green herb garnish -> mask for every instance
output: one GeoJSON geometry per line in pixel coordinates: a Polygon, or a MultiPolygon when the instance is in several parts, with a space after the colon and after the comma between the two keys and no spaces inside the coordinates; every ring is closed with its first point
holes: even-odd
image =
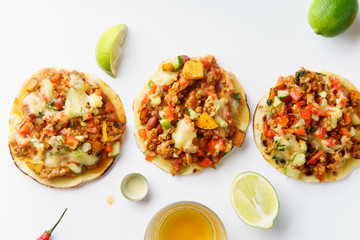
{"type": "Polygon", "coordinates": [[[154,83],[151,79],[148,83],[149,88],[150,87],[154,85],[154,83]]]}
{"type": "Polygon", "coordinates": [[[240,105],[241,98],[241,94],[240,93],[236,93],[231,96],[236,100],[239,105],[240,105]]]}
{"type": "Polygon", "coordinates": [[[272,103],[272,99],[268,99],[267,101],[267,105],[270,106],[272,103]]]}
{"type": "Polygon", "coordinates": [[[296,84],[299,84],[300,78],[301,77],[305,77],[306,75],[306,70],[300,70],[302,71],[297,71],[295,75],[295,80],[296,84]]]}
{"type": "Polygon", "coordinates": [[[20,157],[30,146],[36,142],[36,141],[37,140],[33,141],[24,147],[21,152],[20,152],[18,156],[20,157]]]}
{"type": "Polygon", "coordinates": [[[58,110],[57,107],[54,106],[55,102],[55,100],[53,100],[44,107],[55,110],[58,110]]]}

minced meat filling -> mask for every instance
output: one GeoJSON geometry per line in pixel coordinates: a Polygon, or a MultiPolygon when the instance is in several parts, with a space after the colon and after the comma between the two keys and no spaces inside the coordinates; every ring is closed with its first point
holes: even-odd
{"type": "Polygon", "coordinates": [[[109,156],[113,149],[113,142],[120,137],[125,127],[125,123],[121,122],[115,112],[115,108],[106,95],[97,85],[89,84],[83,75],[75,71],[71,72],[49,68],[41,71],[26,84],[26,93],[21,103],[15,103],[21,106],[22,116],[16,128],[16,133],[10,143],[13,148],[16,157],[24,157],[28,166],[43,179],[47,180],[61,176],[73,177],[89,169],[95,168],[100,163],[116,156],[109,156]]]}
{"type": "Polygon", "coordinates": [[[359,127],[360,123],[359,112],[360,93],[355,90],[351,90],[344,87],[337,76],[320,73],[312,72],[302,68],[294,76],[280,77],[275,87],[271,89],[267,103],[271,112],[263,118],[264,122],[263,132],[261,141],[265,148],[267,154],[272,155],[277,164],[284,166],[285,170],[288,169],[288,174],[296,177],[302,174],[315,177],[322,181],[327,173],[337,175],[339,170],[348,159],[355,158],[360,158],[359,151],[359,127]]]}
{"type": "Polygon", "coordinates": [[[146,159],[149,160],[158,155],[172,162],[173,168],[171,172],[174,175],[180,174],[185,167],[194,163],[202,167],[214,167],[220,160],[234,145],[241,146],[245,134],[235,126],[235,120],[241,106],[245,103],[238,92],[234,89],[232,77],[217,65],[216,60],[213,56],[193,59],[183,55],[171,61],[164,62],[159,72],[172,74],[172,80],[166,83],[155,79],[149,79],[149,90],[141,101],[138,112],[140,121],[143,126],[138,133],[144,140],[147,153],[146,159]]]}

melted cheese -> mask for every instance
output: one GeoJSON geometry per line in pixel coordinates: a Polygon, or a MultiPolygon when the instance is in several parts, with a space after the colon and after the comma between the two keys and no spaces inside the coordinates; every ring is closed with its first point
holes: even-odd
{"type": "Polygon", "coordinates": [[[53,98],[54,86],[52,82],[48,79],[45,79],[41,81],[40,86],[40,92],[42,96],[49,101],[53,98]]]}
{"type": "Polygon", "coordinates": [[[46,105],[44,100],[34,93],[31,93],[25,97],[23,101],[23,104],[27,106],[29,113],[30,114],[34,114],[35,116],[39,116],[39,113],[45,109],[45,105],[46,105]]]}
{"type": "Polygon", "coordinates": [[[84,86],[84,82],[80,74],[71,73],[73,74],[70,74],[70,80],[69,82],[70,86],[76,89],[81,88],[84,86]]]}
{"type": "Polygon", "coordinates": [[[101,108],[103,104],[102,99],[102,97],[97,95],[94,93],[88,96],[88,101],[92,110],[96,108],[101,108]]]}
{"type": "Polygon", "coordinates": [[[69,118],[74,118],[80,116],[84,115],[82,114],[88,111],[87,107],[87,103],[88,101],[86,92],[82,89],[77,89],[76,91],[72,88],[71,87],[68,91],[68,95],[66,99],[65,104],[64,114],[69,118]]]}
{"type": "Polygon", "coordinates": [[[172,84],[176,79],[177,73],[175,72],[169,72],[167,71],[165,72],[161,70],[160,70],[156,72],[150,77],[151,80],[157,84],[163,86],[161,85],[166,85],[168,86],[172,84]]]}
{"type": "Polygon", "coordinates": [[[195,153],[198,151],[197,147],[192,143],[195,138],[197,137],[196,132],[193,131],[194,128],[188,123],[186,123],[184,119],[180,119],[177,124],[174,132],[172,135],[172,137],[175,143],[175,148],[181,149],[182,147],[184,152],[195,153]]]}

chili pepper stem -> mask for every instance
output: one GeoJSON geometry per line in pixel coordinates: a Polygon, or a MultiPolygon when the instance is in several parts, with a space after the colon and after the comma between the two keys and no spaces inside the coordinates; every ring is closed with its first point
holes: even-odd
{"type": "Polygon", "coordinates": [[[52,228],[44,232],[46,232],[50,237],[53,231],[57,226],[63,217],[67,210],[67,208],[66,208],[57,222],[52,228]]]}

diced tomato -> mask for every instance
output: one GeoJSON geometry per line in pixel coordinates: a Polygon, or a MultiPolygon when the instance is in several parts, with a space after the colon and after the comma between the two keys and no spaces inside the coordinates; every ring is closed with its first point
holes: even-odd
{"type": "Polygon", "coordinates": [[[188,80],[182,77],[182,79],[181,77],[179,81],[180,85],[180,86],[184,86],[188,85],[188,80]]]}
{"type": "Polygon", "coordinates": [[[324,113],[325,116],[333,116],[338,114],[340,112],[338,110],[332,109],[327,109],[329,110],[325,110],[324,113]]]}
{"type": "Polygon", "coordinates": [[[100,89],[96,89],[95,92],[95,93],[97,96],[101,96],[102,92],[100,89]]]}
{"type": "Polygon", "coordinates": [[[199,157],[204,155],[204,152],[202,148],[199,148],[198,152],[196,152],[196,156],[199,157]]]}
{"type": "Polygon", "coordinates": [[[277,115],[281,117],[283,117],[284,116],[285,108],[281,108],[278,112],[277,110],[277,115]]]}
{"type": "Polygon", "coordinates": [[[273,139],[275,135],[275,133],[272,129],[271,131],[270,128],[267,124],[264,124],[263,128],[264,134],[265,136],[270,138],[273,139]]]}
{"type": "Polygon", "coordinates": [[[311,111],[307,110],[300,110],[299,113],[300,113],[300,117],[304,119],[311,119],[311,111]]]}
{"type": "Polygon", "coordinates": [[[145,139],[147,134],[147,132],[145,128],[140,129],[138,130],[138,134],[140,137],[145,139]]]}
{"type": "Polygon", "coordinates": [[[30,144],[31,142],[32,141],[28,139],[24,141],[23,141],[21,145],[19,146],[22,148],[23,148],[30,144]]]}
{"type": "Polygon", "coordinates": [[[316,115],[320,115],[321,111],[321,109],[317,106],[314,104],[312,104],[308,106],[307,105],[306,110],[311,112],[311,113],[316,115]]]}
{"type": "Polygon", "coordinates": [[[294,130],[295,134],[303,136],[307,136],[305,129],[303,126],[298,127],[300,128],[295,128],[294,130]]]}
{"type": "Polygon", "coordinates": [[[334,76],[330,76],[329,79],[331,83],[332,83],[331,88],[339,89],[341,84],[339,79],[338,78],[334,76]]]}
{"type": "Polygon", "coordinates": [[[282,101],[282,102],[286,103],[290,102],[292,98],[290,97],[292,96],[288,96],[286,97],[281,99],[282,101]]]}
{"type": "Polygon", "coordinates": [[[61,111],[62,109],[63,111],[63,107],[65,104],[65,100],[61,97],[60,97],[56,99],[54,105],[55,108],[56,106],[57,110],[61,111]]]}
{"type": "Polygon", "coordinates": [[[146,161],[152,162],[153,157],[148,155],[146,155],[145,158],[146,161]]]}
{"type": "Polygon", "coordinates": [[[88,123],[87,121],[89,127],[95,127],[95,122],[93,118],[88,119],[88,123]]]}
{"type": "Polygon", "coordinates": [[[337,141],[335,138],[331,137],[330,138],[325,140],[325,145],[328,147],[332,147],[336,145],[337,141]]]}
{"type": "Polygon", "coordinates": [[[60,74],[58,73],[57,73],[53,76],[52,77],[50,80],[52,83],[56,83],[60,78],[60,74]]]}
{"type": "Polygon", "coordinates": [[[326,130],[324,128],[320,127],[319,126],[313,134],[313,136],[316,136],[322,138],[320,139],[325,139],[326,130]]]}
{"type": "Polygon", "coordinates": [[[282,118],[280,122],[279,121],[280,126],[285,127],[286,127],[287,123],[288,125],[289,120],[290,119],[286,116],[282,118]]]}
{"type": "Polygon", "coordinates": [[[352,122],[352,120],[350,112],[346,112],[345,114],[344,112],[344,119],[346,124],[348,124],[352,122]]]}
{"type": "Polygon", "coordinates": [[[63,84],[67,87],[70,87],[70,82],[69,84],[70,80],[69,77],[67,77],[63,80],[63,84]]]}
{"type": "Polygon", "coordinates": [[[310,124],[311,120],[309,119],[304,119],[305,127],[308,127],[310,124]]]}
{"type": "Polygon", "coordinates": [[[147,93],[141,102],[140,106],[141,105],[142,106],[146,104],[147,103],[151,102],[151,100],[148,95],[147,93]]]}
{"type": "Polygon", "coordinates": [[[209,167],[211,165],[212,161],[206,157],[205,158],[199,161],[198,160],[198,165],[202,167],[209,167]]]}
{"type": "Polygon", "coordinates": [[[28,153],[32,155],[36,154],[35,153],[35,150],[31,145],[28,149],[28,153]]]}
{"type": "Polygon", "coordinates": [[[212,56],[208,56],[206,57],[202,57],[198,60],[202,63],[203,63],[203,64],[205,68],[208,68],[213,61],[214,57],[212,56]]]}
{"type": "Polygon", "coordinates": [[[170,121],[172,121],[174,118],[174,111],[175,111],[173,106],[171,105],[170,105],[165,108],[163,110],[165,114],[165,118],[169,120],[170,121]]]}
{"type": "Polygon", "coordinates": [[[217,96],[215,92],[211,90],[206,90],[207,94],[210,96],[212,97],[210,98],[216,99],[217,96]]]}
{"type": "Polygon", "coordinates": [[[20,124],[22,125],[18,125],[17,130],[18,128],[18,133],[22,135],[26,135],[30,133],[30,130],[28,126],[25,121],[23,123],[23,120],[20,124]]]}
{"type": "Polygon", "coordinates": [[[115,111],[114,105],[112,103],[108,102],[107,102],[105,106],[105,110],[104,108],[105,113],[111,113],[115,111]]]}
{"type": "Polygon", "coordinates": [[[345,107],[347,101],[347,97],[345,95],[343,91],[339,91],[338,94],[337,107],[341,108],[345,107]]]}
{"type": "Polygon", "coordinates": [[[79,139],[76,138],[69,135],[65,135],[65,141],[67,145],[73,149],[75,149],[77,146],[79,142],[79,139]]]}
{"type": "Polygon", "coordinates": [[[55,134],[56,132],[52,123],[49,123],[43,130],[44,134],[49,135],[47,136],[51,136],[55,134]]]}
{"type": "Polygon", "coordinates": [[[165,92],[166,91],[169,89],[169,86],[167,85],[163,85],[162,88],[165,92]]]}
{"type": "Polygon", "coordinates": [[[107,144],[105,148],[105,150],[109,153],[111,153],[113,149],[113,146],[111,144],[107,144]]]}
{"type": "Polygon", "coordinates": [[[297,102],[301,99],[302,95],[301,93],[297,92],[295,88],[294,88],[290,91],[290,95],[292,99],[296,102],[297,102]]]}
{"type": "Polygon", "coordinates": [[[85,121],[93,118],[92,113],[90,112],[86,112],[88,113],[84,113],[83,116],[83,120],[85,121]]]}
{"type": "Polygon", "coordinates": [[[282,118],[278,117],[276,118],[275,118],[273,122],[276,124],[280,124],[278,123],[282,120],[280,119],[282,118]]]}
{"type": "Polygon", "coordinates": [[[222,151],[225,149],[226,141],[227,140],[221,139],[219,141],[219,150],[222,151]]]}
{"type": "Polygon", "coordinates": [[[341,128],[340,131],[342,135],[347,137],[351,137],[349,130],[345,128],[341,128]]]}
{"type": "Polygon", "coordinates": [[[320,150],[314,154],[306,163],[307,165],[311,164],[315,164],[316,162],[324,153],[324,152],[320,150]]]}
{"type": "Polygon", "coordinates": [[[154,84],[154,86],[153,84],[150,88],[150,91],[148,91],[152,94],[154,94],[156,91],[157,87],[158,86],[154,84]]]}
{"type": "Polygon", "coordinates": [[[215,147],[218,142],[219,141],[213,138],[210,142],[209,145],[208,150],[210,154],[213,154],[215,150],[215,147]]]}

